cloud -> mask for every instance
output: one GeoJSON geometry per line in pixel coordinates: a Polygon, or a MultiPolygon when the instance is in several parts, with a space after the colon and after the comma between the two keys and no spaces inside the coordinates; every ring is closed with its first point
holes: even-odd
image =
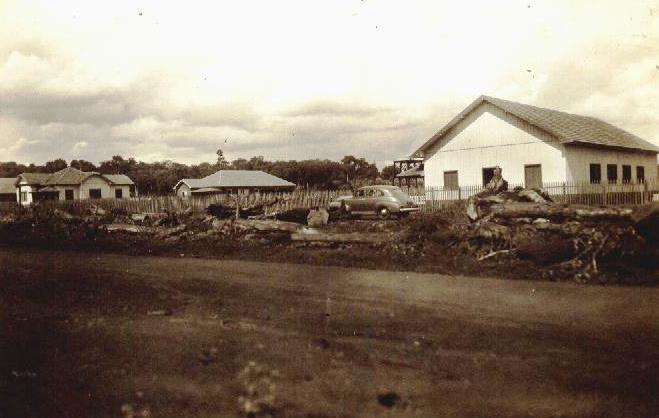
{"type": "Polygon", "coordinates": [[[88,142],[86,141],[78,141],[80,142],[76,142],[72,148],[71,151],[73,154],[77,154],[81,152],[87,148],[88,144],[88,142]]]}
{"type": "Polygon", "coordinates": [[[71,0],[54,5],[36,0],[17,1],[0,4],[0,149],[2,158],[15,158],[25,162],[41,162],[59,157],[100,161],[117,154],[146,160],[171,159],[183,162],[213,161],[216,148],[221,147],[229,159],[257,155],[274,159],[327,158],[338,159],[349,153],[374,161],[390,160],[410,153],[481,93],[565,111],[596,116],[651,141],[659,142],[659,14],[645,0],[632,4],[604,0],[604,4],[558,0],[550,2],[508,1],[504,4],[483,1],[469,4],[419,1],[410,6],[392,2],[327,3],[321,6],[286,0],[263,6],[264,12],[255,17],[252,7],[236,3],[214,2],[192,8],[146,1],[139,5],[144,16],[139,16],[132,1],[104,6],[71,0]]]}

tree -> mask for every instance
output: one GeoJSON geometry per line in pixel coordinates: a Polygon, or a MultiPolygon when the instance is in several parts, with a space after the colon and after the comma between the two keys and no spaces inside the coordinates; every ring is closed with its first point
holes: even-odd
{"type": "Polygon", "coordinates": [[[82,171],[91,172],[98,171],[98,168],[92,163],[88,161],[84,160],[72,160],[70,163],[70,167],[72,167],[82,171]]]}
{"type": "Polygon", "coordinates": [[[66,161],[60,158],[57,159],[52,161],[50,161],[46,162],[45,167],[44,166],[46,172],[53,173],[68,167],[68,165],[66,161]]]}
{"type": "Polygon", "coordinates": [[[346,182],[350,184],[354,188],[364,183],[368,180],[375,180],[378,176],[379,172],[375,164],[368,163],[364,158],[357,158],[353,156],[346,156],[341,160],[346,178],[346,182]]]}
{"type": "Polygon", "coordinates": [[[217,160],[216,165],[218,170],[224,170],[228,168],[229,168],[229,164],[224,156],[223,152],[219,147],[216,152],[217,158],[217,160]]]}
{"type": "Polygon", "coordinates": [[[391,182],[395,177],[397,173],[394,165],[388,165],[383,168],[381,172],[381,176],[383,180],[391,182]]]}

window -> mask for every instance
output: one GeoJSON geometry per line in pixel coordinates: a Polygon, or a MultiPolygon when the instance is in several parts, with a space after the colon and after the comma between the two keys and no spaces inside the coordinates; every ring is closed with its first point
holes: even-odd
{"type": "Polygon", "coordinates": [[[482,169],[482,176],[483,186],[487,185],[494,176],[494,167],[488,167],[482,169]]]}
{"type": "Polygon", "coordinates": [[[92,199],[101,199],[102,197],[102,193],[101,189],[89,189],[89,198],[92,199]]]}
{"type": "Polygon", "coordinates": [[[28,198],[28,192],[21,192],[20,198],[21,200],[21,202],[27,202],[28,198]]]}
{"type": "Polygon", "coordinates": [[[631,166],[629,165],[622,165],[622,182],[625,183],[630,183],[632,178],[631,173],[631,166]]]}
{"type": "Polygon", "coordinates": [[[543,184],[542,179],[542,172],[540,164],[530,164],[524,166],[525,182],[525,188],[530,189],[541,189],[543,184]]]}
{"type": "Polygon", "coordinates": [[[601,165],[599,164],[590,164],[590,183],[600,183],[601,181],[601,165]]]}
{"type": "Polygon", "coordinates": [[[65,192],[65,200],[74,200],[74,190],[70,189],[66,189],[65,192]]]}
{"type": "Polygon", "coordinates": [[[444,174],[444,188],[448,190],[458,190],[459,188],[458,177],[458,172],[459,171],[456,170],[452,171],[445,171],[444,174]]]}
{"type": "Polygon", "coordinates": [[[615,164],[607,164],[607,179],[609,184],[613,184],[617,183],[618,178],[617,165],[615,164]]]}
{"type": "Polygon", "coordinates": [[[123,197],[123,190],[120,188],[116,188],[115,191],[115,198],[118,199],[122,199],[123,197]]]}
{"type": "Polygon", "coordinates": [[[638,183],[644,183],[645,181],[645,173],[644,166],[637,166],[636,169],[636,179],[638,183]]]}

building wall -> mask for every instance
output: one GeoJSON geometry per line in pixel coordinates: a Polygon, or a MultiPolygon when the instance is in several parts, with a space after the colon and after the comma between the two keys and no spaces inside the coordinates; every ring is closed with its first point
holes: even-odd
{"type": "Polygon", "coordinates": [[[176,193],[177,196],[182,197],[189,198],[191,195],[191,191],[190,187],[183,183],[177,188],[176,193]]]}
{"type": "Polygon", "coordinates": [[[32,203],[33,201],[33,195],[32,193],[36,191],[36,189],[38,188],[27,185],[23,182],[19,183],[21,193],[22,192],[27,192],[27,194],[26,199],[22,200],[18,200],[20,199],[19,189],[18,186],[16,190],[16,194],[17,202],[19,202],[19,201],[24,205],[28,205],[32,203]]]}
{"type": "MultiPolygon", "coordinates": [[[[123,194],[123,198],[127,198],[130,197],[130,185],[112,185],[105,179],[99,176],[93,176],[86,179],[80,186],[78,195],[74,194],[74,199],[89,199],[89,189],[101,189],[101,194],[102,198],[115,198],[115,189],[121,189],[123,194]]],[[[63,191],[60,195],[60,199],[64,199],[64,194],[63,191]]]]}
{"type": "Polygon", "coordinates": [[[541,130],[495,107],[487,102],[477,108],[425,153],[424,173],[426,187],[444,187],[444,172],[457,170],[458,174],[458,184],[462,186],[482,184],[482,169],[486,167],[500,166],[503,171],[503,177],[510,183],[524,183],[524,164],[541,164],[543,182],[566,181],[567,177],[563,146],[553,137],[541,130]]]}
{"type": "Polygon", "coordinates": [[[13,193],[0,193],[0,202],[17,202],[17,194],[13,193]]]}
{"type": "Polygon", "coordinates": [[[636,181],[636,166],[645,166],[645,177],[646,181],[656,181],[657,177],[656,162],[657,158],[655,154],[627,151],[611,150],[596,148],[571,145],[565,145],[565,153],[567,165],[568,181],[573,182],[590,182],[590,163],[601,164],[602,181],[606,181],[606,164],[616,164],[618,169],[618,180],[622,182],[622,165],[630,165],[632,168],[632,181],[636,181]]]}

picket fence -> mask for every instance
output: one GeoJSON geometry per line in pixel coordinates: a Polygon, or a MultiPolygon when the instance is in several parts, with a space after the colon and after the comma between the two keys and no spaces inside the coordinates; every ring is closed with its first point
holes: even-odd
{"type": "MultiPolygon", "coordinates": [[[[579,205],[594,206],[636,206],[659,201],[659,183],[653,182],[633,183],[601,184],[560,182],[544,183],[542,188],[555,202],[579,205]]],[[[479,193],[486,188],[482,185],[470,185],[457,188],[429,187],[423,188],[403,188],[416,203],[420,204],[425,211],[431,212],[447,210],[459,203],[466,201],[470,197],[479,193]]],[[[509,184],[508,189],[512,191],[516,188],[523,188],[524,184],[509,184]]]]}
{"type": "Polygon", "coordinates": [[[302,190],[289,193],[267,193],[244,195],[217,195],[197,196],[190,198],[184,198],[177,196],[160,196],[117,199],[56,200],[44,200],[33,206],[21,207],[17,204],[12,202],[0,202],[0,213],[16,212],[33,210],[35,207],[57,209],[76,215],[88,214],[91,208],[101,208],[110,212],[123,211],[130,213],[154,213],[177,212],[191,210],[196,213],[205,212],[210,205],[217,204],[235,208],[237,201],[239,208],[250,208],[262,205],[266,213],[282,211],[298,208],[304,208],[327,207],[332,200],[340,195],[350,194],[350,191],[308,191],[302,190]]]}
{"type": "MultiPolygon", "coordinates": [[[[77,215],[88,213],[91,208],[96,207],[109,211],[124,211],[130,213],[158,213],[191,210],[196,213],[202,213],[212,204],[219,204],[235,208],[237,201],[240,208],[263,207],[266,213],[270,213],[300,208],[328,207],[329,203],[336,197],[352,193],[344,190],[322,191],[297,190],[291,193],[268,193],[245,195],[213,195],[185,198],[174,196],[161,196],[118,199],[78,200],[66,201],[62,200],[40,201],[37,206],[62,210],[77,215]]],[[[555,202],[592,206],[633,206],[659,201],[659,184],[654,181],[637,184],[633,183],[620,184],[560,183],[544,183],[543,189],[555,202]]],[[[410,196],[425,212],[450,211],[463,204],[471,196],[483,191],[484,187],[480,185],[460,186],[456,189],[442,188],[403,188],[410,196]]],[[[32,207],[22,207],[12,202],[0,202],[0,213],[16,212],[35,209],[32,207]]],[[[524,186],[520,184],[509,184],[509,190],[524,186]]]]}

